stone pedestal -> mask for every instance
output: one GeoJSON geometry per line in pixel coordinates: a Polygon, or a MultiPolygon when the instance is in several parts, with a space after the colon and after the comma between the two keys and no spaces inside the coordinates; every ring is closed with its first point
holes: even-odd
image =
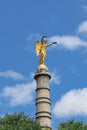
{"type": "Polygon", "coordinates": [[[38,68],[36,72],[34,77],[36,81],[36,119],[37,123],[39,123],[42,129],[43,130],[45,130],[47,127],[47,130],[51,130],[51,119],[50,106],[51,102],[50,101],[50,92],[49,83],[49,79],[51,79],[51,75],[49,74],[48,69],[42,69],[38,68]]]}

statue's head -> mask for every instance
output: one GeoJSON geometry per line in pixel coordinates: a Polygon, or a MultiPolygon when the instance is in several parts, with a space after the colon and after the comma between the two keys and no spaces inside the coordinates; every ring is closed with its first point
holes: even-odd
{"type": "Polygon", "coordinates": [[[45,43],[46,45],[47,41],[48,40],[43,40],[42,44],[45,43]]]}
{"type": "Polygon", "coordinates": [[[43,36],[41,40],[42,45],[43,43],[47,43],[47,36],[43,36]]]}

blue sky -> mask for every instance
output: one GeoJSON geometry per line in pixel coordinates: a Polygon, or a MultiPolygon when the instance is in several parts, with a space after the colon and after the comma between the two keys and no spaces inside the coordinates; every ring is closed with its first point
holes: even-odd
{"type": "Polygon", "coordinates": [[[39,57],[36,57],[35,52],[35,41],[40,40],[42,35],[48,35],[48,43],[51,43],[52,41],[56,41],[60,44],[47,48],[47,56],[45,62],[46,66],[47,65],[52,76],[52,78],[50,82],[51,96],[52,127],[56,130],[59,123],[63,121],[67,121],[68,119],[73,118],[77,120],[82,120],[87,123],[87,0],[43,0],[45,1],[40,0],[34,1],[36,0],[14,0],[16,1],[8,0],[0,1],[0,116],[2,116],[6,113],[23,112],[31,117],[35,117],[35,80],[33,79],[34,73],[37,67],[38,67],[39,57]]]}

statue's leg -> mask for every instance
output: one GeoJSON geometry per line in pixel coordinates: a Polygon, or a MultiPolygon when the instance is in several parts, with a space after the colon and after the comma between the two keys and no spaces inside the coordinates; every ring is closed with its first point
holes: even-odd
{"type": "Polygon", "coordinates": [[[43,64],[43,57],[41,57],[40,60],[39,64],[41,64],[39,65],[43,64]]]}
{"type": "Polygon", "coordinates": [[[43,55],[41,55],[40,59],[40,63],[39,61],[40,65],[43,64],[44,64],[44,59],[45,59],[43,55]]]}

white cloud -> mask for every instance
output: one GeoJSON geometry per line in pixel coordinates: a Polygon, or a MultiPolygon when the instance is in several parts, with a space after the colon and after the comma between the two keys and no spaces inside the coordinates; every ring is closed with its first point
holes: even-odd
{"type": "Polygon", "coordinates": [[[9,100],[9,102],[11,106],[22,105],[26,104],[31,102],[33,98],[33,94],[35,90],[35,82],[31,82],[31,83],[22,84],[18,84],[14,86],[8,86],[4,88],[2,93],[0,95],[4,98],[8,98],[9,100]]]}
{"type": "Polygon", "coordinates": [[[79,25],[78,30],[79,33],[87,33],[87,20],[83,22],[79,25]]]}
{"type": "MultiPolygon", "coordinates": [[[[87,42],[80,39],[79,37],[75,36],[54,36],[49,39],[50,42],[57,41],[61,47],[62,46],[64,48],[68,49],[69,50],[73,50],[78,48],[79,47],[87,47],[87,42]]],[[[56,48],[58,46],[59,47],[57,44],[56,48]]]]}
{"type": "Polygon", "coordinates": [[[75,89],[68,92],[63,96],[61,97],[60,101],[57,101],[53,109],[53,112],[56,117],[64,117],[71,116],[75,115],[73,116],[78,115],[86,115],[87,117],[87,88],[82,88],[84,89],[75,89]]]}
{"type": "MultiPolygon", "coordinates": [[[[59,44],[57,45],[52,47],[59,48],[61,47],[69,50],[74,50],[82,47],[86,48],[85,47],[87,48],[87,39],[86,41],[87,35],[87,20],[85,21],[84,21],[80,24],[76,30],[76,34],[72,35],[61,35],[63,36],[56,35],[49,38],[48,40],[51,44],[51,42],[55,42],[55,41],[59,44]]],[[[85,8],[87,9],[87,5],[85,8]]]]}
{"type": "Polygon", "coordinates": [[[60,84],[61,80],[60,78],[61,76],[53,72],[51,74],[51,83],[54,83],[58,85],[60,84]]]}
{"type": "Polygon", "coordinates": [[[0,77],[9,78],[11,78],[15,80],[23,80],[24,78],[24,76],[23,75],[19,73],[14,71],[15,70],[8,70],[4,72],[0,72],[0,77]]]}

